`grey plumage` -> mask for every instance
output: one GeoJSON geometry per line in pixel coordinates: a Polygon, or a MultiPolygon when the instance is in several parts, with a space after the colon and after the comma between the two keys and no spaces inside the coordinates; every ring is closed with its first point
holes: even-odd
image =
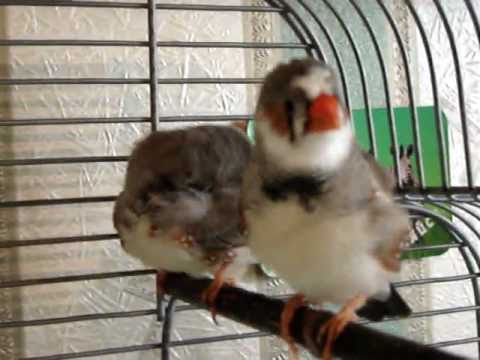
{"type": "MultiPolygon", "coordinates": [[[[400,270],[400,250],[408,239],[409,229],[408,214],[393,200],[394,180],[375,160],[371,155],[361,150],[355,140],[346,109],[342,106],[336,90],[336,78],[332,69],[323,63],[308,58],[280,65],[269,74],[261,91],[256,111],[256,147],[253,161],[249,167],[244,184],[246,211],[250,245],[254,254],[308,300],[314,303],[332,302],[345,305],[342,309],[324,328],[328,335],[324,353],[325,358],[330,358],[331,344],[349,321],[355,318],[355,312],[365,306],[361,313],[375,320],[386,315],[408,316],[410,308],[390,285],[400,270]]],[[[287,304],[282,316],[282,336],[292,345],[289,333],[289,322],[299,302],[299,297],[294,297],[287,304]]]]}
{"type": "Polygon", "coordinates": [[[124,189],[117,200],[114,212],[114,224],[118,230],[128,252],[144,261],[147,265],[170,271],[183,271],[197,276],[199,269],[212,272],[211,266],[220,261],[224,253],[231,249],[245,245],[240,193],[243,174],[250,157],[251,149],[247,139],[240,131],[232,127],[222,126],[200,126],[184,129],[154,132],[135,146],[128,164],[124,189]],[[188,239],[191,243],[183,248],[179,244],[175,251],[181,251],[167,260],[161,253],[167,251],[163,244],[172,245],[171,234],[178,230],[188,235],[188,239]],[[146,229],[135,228],[136,224],[141,217],[155,235],[148,239],[144,239],[146,229]],[[182,259],[189,254],[195,264],[190,270],[188,260],[175,262],[175,255],[182,259]]]}

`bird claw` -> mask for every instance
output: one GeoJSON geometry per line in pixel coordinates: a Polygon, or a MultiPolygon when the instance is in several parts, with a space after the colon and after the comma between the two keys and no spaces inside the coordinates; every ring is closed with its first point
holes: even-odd
{"type": "Polygon", "coordinates": [[[284,307],[281,315],[280,330],[281,337],[287,342],[290,354],[292,359],[298,359],[298,349],[293,338],[290,333],[290,324],[294,317],[296,312],[299,308],[305,304],[305,297],[301,294],[297,294],[288,300],[284,307]]]}
{"type": "Polygon", "coordinates": [[[217,314],[217,312],[215,302],[218,295],[220,291],[224,284],[223,279],[214,279],[212,283],[202,294],[202,301],[208,305],[209,307],[212,319],[215,324],[218,325],[218,322],[216,318],[217,314]]]}
{"type": "Polygon", "coordinates": [[[215,324],[218,325],[217,316],[217,311],[215,303],[217,297],[220,291],[224,285],[233,286],[235,284],[233,279],[226,279],[220,283],[214,284],[214,283],[206,290],[202,294],[202,301],[209,306],[212,319],[215,324]]]}
{"type": "MultiPolygon", "coordinates": [[[[201,297],[202,301],[208,305],[210,309],[212,319],[217,326],[218,324],[216,317],[217,313],[216,304],[216,299],[220,291],[225,284],[229,284],[229,285],[233,283],[233,279],[225,279],[224,274],[227,268],[232,262],[236,254],[232,251],[225,253],[226,257],[220,266],[214,274],[214,278],[212,282],[208,288],[203,292],[201,297]]],[[[213,256],[208,259],[211,263],[213,256]]]]}
{"type": "Polygon", "coordinates": [[[365,304],[366,297],[362,296],[357,296],[346,304],[342,309],[321,327],[317,340],[320,341],[326,335],[325,342],[323,348],[322,359],[327,360],[332,360],[332,348],[335,341],[349,323],[358,320],[356,313],[356,310],[365,304]]]}
{"type": "Polygon", "coordinates": [[[327,323],[323,325],[320,331],[320,337],[326,336],[325,344],[323,348],[322,359],[327,360],[332,360],[332,350],[333,344],[337,338],[344,329],[349,322],[355,320],[355,318],[350,318],[345,315],[341,314],[337,314],[330,319],[327,323]]]}

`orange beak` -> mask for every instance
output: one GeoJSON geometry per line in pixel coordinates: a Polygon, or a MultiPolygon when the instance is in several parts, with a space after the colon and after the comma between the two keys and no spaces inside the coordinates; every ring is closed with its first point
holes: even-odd
{"type": "Polygon", "coordinates": [[[338,98],[335,95],[323,94],[316,98],[309,108],[308,115],[309,120],[306,125],[305,130],[306,133],[327,131],[336,129],[340,127],[339,104],[338,98]]]}

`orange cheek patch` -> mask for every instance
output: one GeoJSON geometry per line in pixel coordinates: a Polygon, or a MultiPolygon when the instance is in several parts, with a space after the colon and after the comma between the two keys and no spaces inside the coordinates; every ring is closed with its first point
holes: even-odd
{"type": "Polygon", "coordinates": [[[339,105],[336,96],[324,94],[316,98],[310,107],[308,115],[309,119],[304,130],[307,132],[321,132],[336,129],[340,127],[339,114],[339,105]]]}
{"type": "Polygon", "coordinates": [[[285,112],[279,105],[269,106],[264,112],[266,117],[270,122],[272,127],[278,134],[283,135],[288,135],[290,130],[288,124],[285,112]]]}

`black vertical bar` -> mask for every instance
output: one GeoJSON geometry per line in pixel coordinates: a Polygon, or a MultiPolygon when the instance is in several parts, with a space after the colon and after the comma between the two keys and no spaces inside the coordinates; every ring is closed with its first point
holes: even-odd
{"type": "Polygon", "coordinates": [[[157,74],[157,48],[156,11],[156,0],[148,0],[148,31],[149,51],[150,89],[150,106],[151,128],[152,132],[157,130],[158,108],[157,89],[158,91],[157,74]]]}
{"type": "Polygon", "coordinates": [[[165,317],[162,330],[162,337],[161,360],[170,360],[170,354],[169,350],[171,343],[171,331],[173,324],[173,318],[175,313],[176,303],[176,297],[171,297],[168,303],[165,313],[165,317]]]}
{"type": "MultiPolygon", "coordinates": [[[[157,42],[156,19],[156,0],[148,0],[148,31],[149,53],[149,74],[150,96],[150,118],[151,130],[152,132],[157,130],[158,111],[157,92],[158,88],[157,73],[157,42]]],[[[164,321],[164,295],[163,290],[160,294],[158,287],[158,278],[159,274],[157,273],[157,278],[156,280],[157,284],[156,291],[157,313],[157,321],[164,321]]]]}

